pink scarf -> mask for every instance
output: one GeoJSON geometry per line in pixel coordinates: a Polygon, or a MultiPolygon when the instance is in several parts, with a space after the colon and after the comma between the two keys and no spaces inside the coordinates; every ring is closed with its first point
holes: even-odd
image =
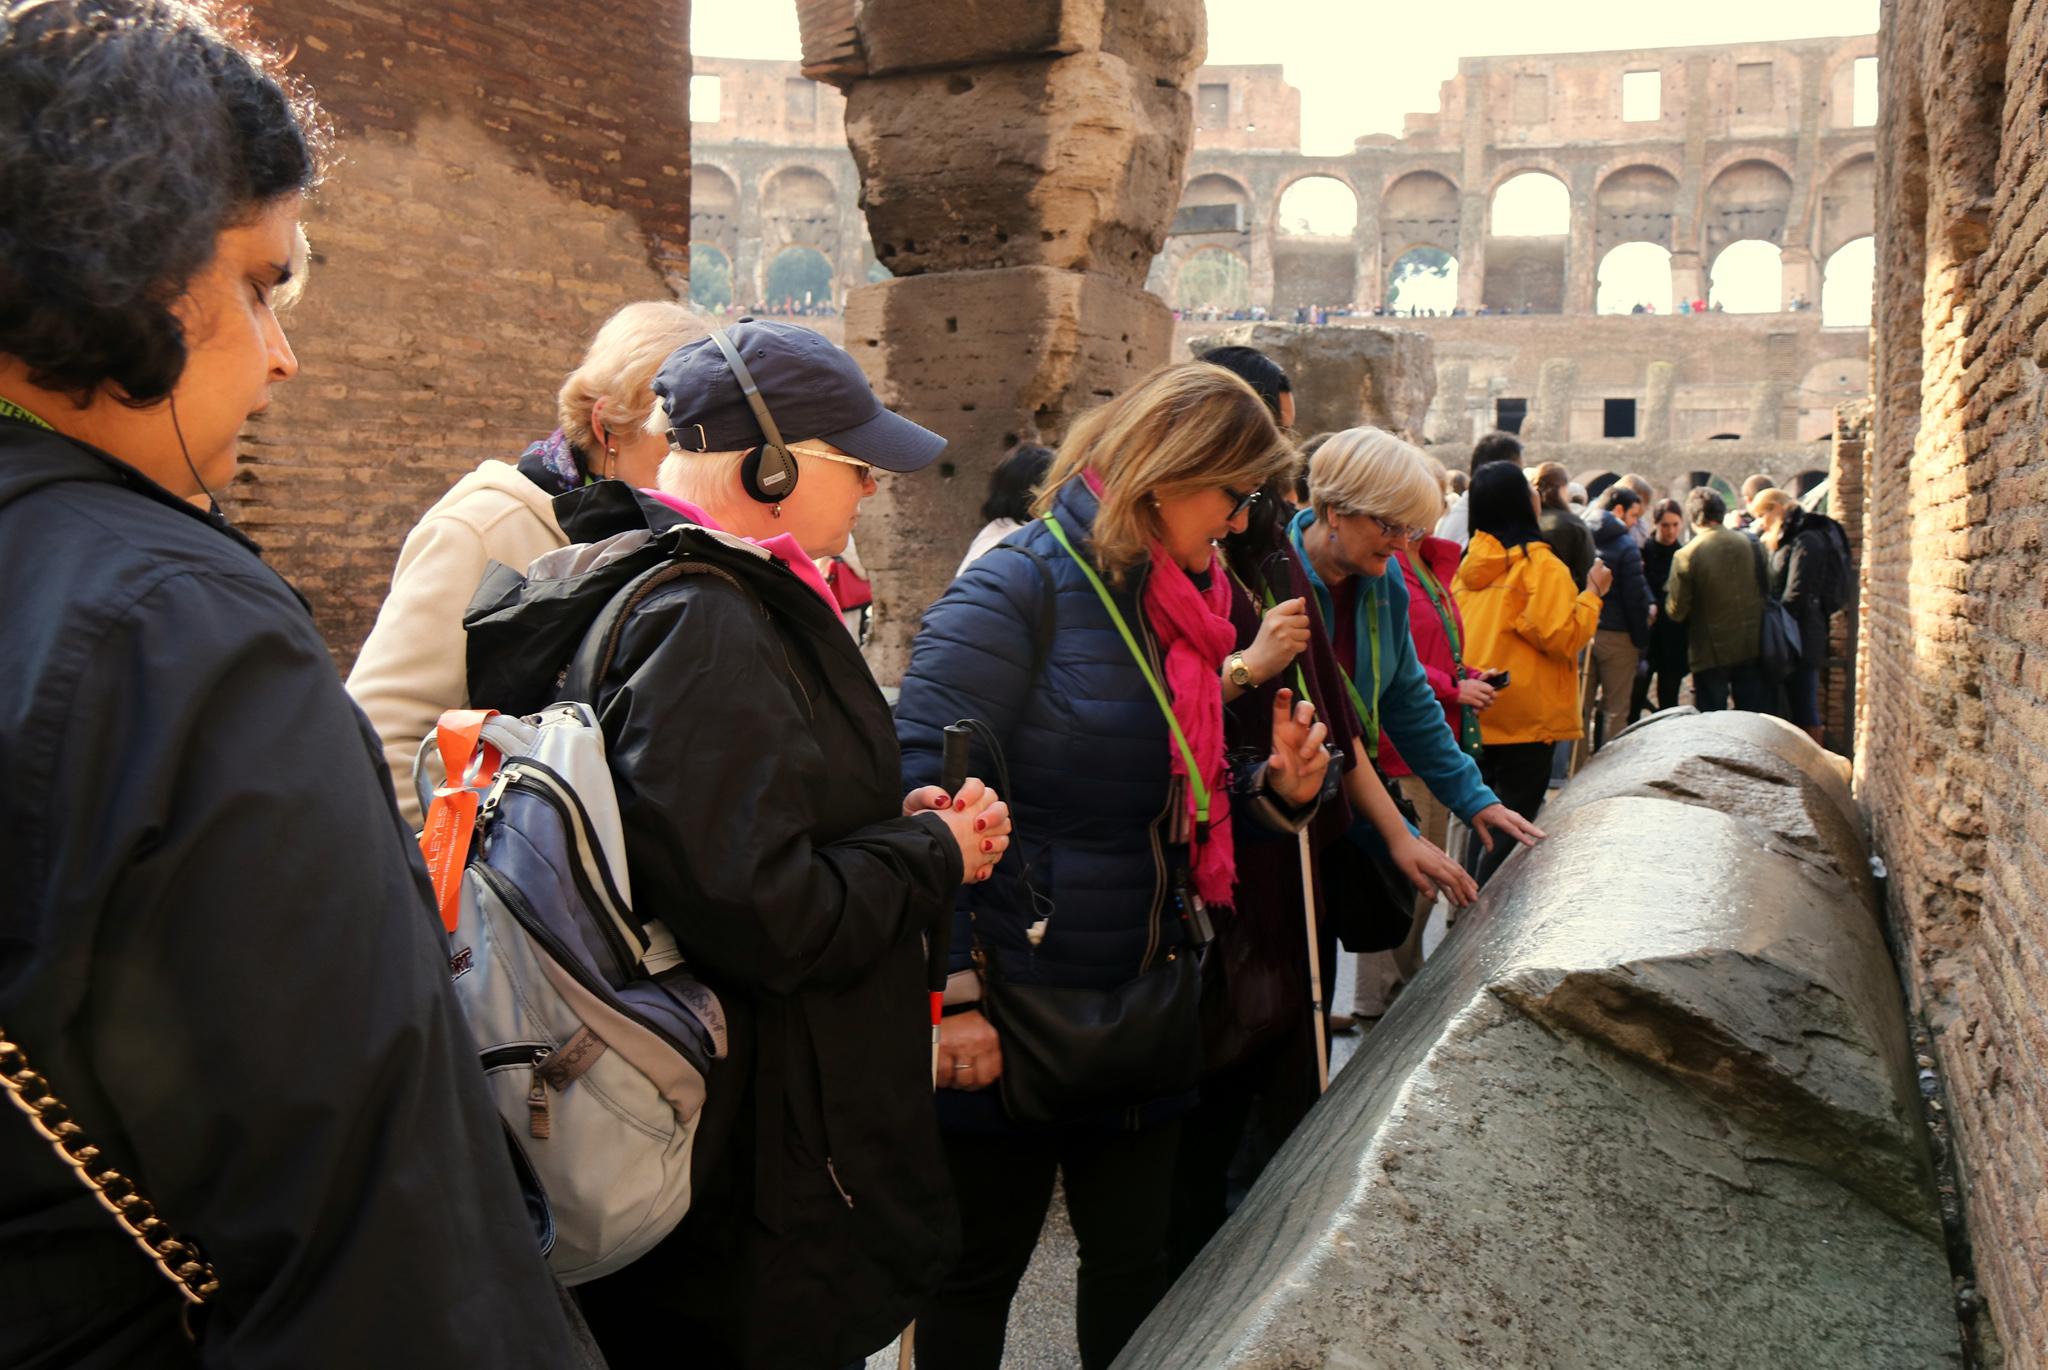
{"type": "MultiPolygon", "coordinates": [[[[1196,824],[1197,801],[1192,783],[1185,786],[1196,892],[1208,903],[1231,903],[1235,872],[1225,768],[1221,668],[1236,644],[1236,630],[1229,617],[1230,594],[1221,563],[1213,560],[1209,587],[1202,591],[1156,539],[1150,545],[1151,562],[1142,597],[1145,616],[1161,648],[1166,690],[1210,794],[1210,818],[1206,834],[1196,824]]],[[[1178,743],[1169,738],[1171,774],[1185,778],[1188,770],[1178,743]]]]}

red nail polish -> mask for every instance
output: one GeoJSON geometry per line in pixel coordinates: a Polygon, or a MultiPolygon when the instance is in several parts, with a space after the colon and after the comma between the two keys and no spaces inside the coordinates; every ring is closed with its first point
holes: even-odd
{"type": "Polygon", "coordinates": [[[977,819],[975,822],[975,831],[980,832],[986,828],[986,819],[977,819]]]}
{"type": "Polygon", "coordinates": [[[984,839],[980,847],[985,854],[994,851],[994,844],[992,840],[984,839]]]}

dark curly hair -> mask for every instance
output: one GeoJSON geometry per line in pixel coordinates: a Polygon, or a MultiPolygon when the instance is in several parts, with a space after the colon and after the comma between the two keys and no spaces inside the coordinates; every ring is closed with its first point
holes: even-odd
{"type": "Polygon", "coordinates": [[[280,197],[312,189],[320,174],[325,132],[310,96],[251,35],[241,14],[204,0],[0,0],[0,352],[23,362],[35,383],[87,402],[104,384],[138,408],[170,394],[187,364],[186,338],[172,308],[214,256],[220,232],[251,222],[280,197]]]}

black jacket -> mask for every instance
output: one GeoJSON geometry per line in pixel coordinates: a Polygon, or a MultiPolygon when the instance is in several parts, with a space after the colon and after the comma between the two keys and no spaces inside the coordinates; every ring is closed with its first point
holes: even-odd
{"type": "Polygon", "coordinates": [[[1598,626],[1602,629],[1626,631],[1639,649],[1649,646],[1649,609],[1652,602],[1643,567],[1643,555],[1627,526],[1609,510],[1597,510],[1586,517],[1598,558],[1607,564],[1614,577],[1610,591],[1603,599],[1598,626]]]}
{"type": "Polygon", "coordinates": [[[1824,669],[1828,656],[1828,603],[1842,601],[1842,587],[1835,583],[1847,558],[1837,550],[1847,546],[1838,524],[1829,517],[1794,506],[1785,520],[1777,547],[1770,555],[1770,590],[1798,622],[1801,635],[1800,670],[1824,669]]]}
{"type": "Polygon", "coordinates": [[[247,541],[110,457],[29,425],[0,419],[0,771],[6,778],[0,827],[0,1023],[122,1171],[134,1175],[167,1222],[202,1243],[221,1279],[200,1356],[177,1331],[178,1296],[14,1110],[0,1108],[0,1364],[11,1366],[557,1366],[574,1362],[566,1328],[511,1171],[505,1138],[447,984],[446,949],[416,846],[400,825],[368,725],[349,702],[305,607],[247,541]]]}
{"type": "Polygon", "coordinates": [[[1672,619],[1662,611],[1670,572],[1679,544],[1665,545],[1653,535],[1643,545],[1640,552],[1645,580],[1651,595],[1651,602],[1660,607],[1658,616],[1651,627],[1648,655],[1652,671],[1685,673],[1688,669],[1689,639],[1687,625],[1672,619]]]}
{"type": "MultiPolygon", "coordinates": [[[[714,1064],[693,1163],[693,1208],[676,1233],[630,1268],[578,1291],[614,1370],[639,1365],[843,1366],[900,1333],[952,1260],[957,1222],[934,1116],[922,932],[949,909],[963,873],[959,850],[936,815],[900,816],[905,788],[888,706],[836,611],[785,566],[613,481],[560,496],[555,512],[573,542],[647,529],[689,570],[653,591],[630,612],[596,702],[619,794],[635,908],[661,917],[728,1012],[730,1056],[714,1064]]],[[[472,692],[479,704],[509,670],[549,676],[574,628],[597,615],[609,593],[542,599],[500,569],[488,577],[468,615],[472,692]]]]}
{"type": "Polygon", "coordinates": [[[1543,538],[1570,572],[1577,590],[1584,591],[1596,555],[1593,537],[1580,516],[1569,509],[1544,508],[1539,519],[1543,538]]]}

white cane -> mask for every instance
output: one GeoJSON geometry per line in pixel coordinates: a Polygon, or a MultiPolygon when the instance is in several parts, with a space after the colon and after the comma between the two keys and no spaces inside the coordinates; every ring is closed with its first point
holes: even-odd
{"type": "Polygon", "coordinates": [[[1315,881],[1309,833],[1306,827],[1298,833],[1298,841],[1305,919],[1311,1002],[1318,1072],[1318,1093],[1327,1092],[1329,1081],[1327,1023],[1324,1011],[1318,925],[1315,910],[1315,881]]]}

